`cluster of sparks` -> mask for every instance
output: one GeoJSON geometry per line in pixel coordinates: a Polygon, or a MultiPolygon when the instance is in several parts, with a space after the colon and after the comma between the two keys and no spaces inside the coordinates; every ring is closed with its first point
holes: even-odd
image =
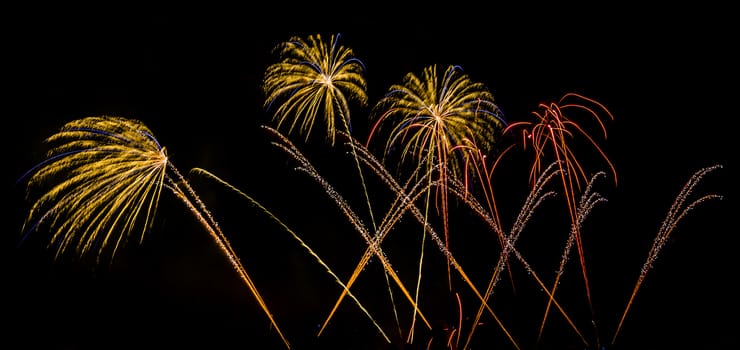
{"type": "MultiPolygon", "coordinates": [[[[366,143],[357,142],[350,133],[350,102],[367,105],[365,67],[349,48],[339,44],[339,34],[326,41],[319,35],[295,37],[276,46],[280,61],[267,67],[264,78],[265,108],[272,111],[276,128],[264,127],[277,140],[272,143],[298,163],[297,169],[312,178],[329,196],[368,245],[349,279],[343,281],[298,235],[248,195],[204,169],[194,168],[192,173],[213,179],[257,205],[296,239],[334,278],[342,291],[318,333],[323,333],[345,296],[352,298],[388,342],[388,334],[350,289],[373,257],[382,264],[386,279],[394,282],[411,306],[413,316],[405,342],[412,342],[417,318],[430,330],[419,296],[423,255],[419,259],[415,290],[404,283],[381,246],[384,240],[404,215],[411,215],[422,228],[424,241],[427,235],[445,257],[449,282],[453,269],[481,302],[462,348],[467,348],[485,310],[517,349],[519,344],[490,306],[495,287],[511,260],[521,263],[549,298],[540,329],[541,336],[551,305],[557,308],[586,346],[591,346],[554,296],[573,245],[577,250],[589,305],[592,309],[580,227],[595,205],[606,200],[591,188],[596,178],[606,174],[598,171],[592,176],[581,158],[576,155],[572,140],[582,136],[602,158],[617,184],[616,169],[598,143],[575,117],[584,115],[592,120],[606,139],[606,126],[602,118],[615,119],[608,109],[596,100],[574,93],[565,94],[557,103],[539,104],[534,121],[507,122],[485,84],[471,80],[458,65],[424,67],[421,76],[409,72],[400,84],[392,85],[371,112],[375,117],[366,143]],[[287,137],[295,132],[309,138],[317,123],[323,125],[327,141],[333,146],[338,136],[345,138],[360,171],[363,167],[379,178],[395,196],[392,204],[381,221],[376,223],[363,177],[363,188],[371,217],[369,225],[287,137]],[[538,206],[556,193],[545,188],[555,179],[559,179],[572,225],[553,284],[549,288],[514,245],[538,206]],[[452,253],[447,203],[452,199],[462,202],[482,220],[498,238],[501,252],[485,289],[479,289],[452,253]],[[532,152],[530,192],[510,230],[502,227],[491,179],[500,159],[516,145],[532,152]],[[411,163],[412,174],[400,182],[384,165],[391,156],[399,157],[401,165],[411,163]],[[521,132],[522,141],[497,154],[500,135],[521,132]],[[442,219],[443,239],[436,231],[428,218],[432,201],[442,219]],[[377,159],[369,149],[370,142],[383,135],[386,139],[383,157],[377,159]],[[475,193],[469,192],[471,175],[482,184],[475,193]],[[285,135],[277,131],[287,127],[285,135]]],[[[178,170],[172,165],[166,151],[142,122],[127,118],[102,116],[72,120],[46,140],[51,147],[46,159],[27,174],[29,195],[42,191],[30,209],[23,232],[32,232],[47,224],[51,232],[50,246],[55,247],[58,255],[70,250],[79,255],[96,254],[98,260],[107,253],[111,258],[133,235],[140,243],[151,228],[162,193],[170,192],[183,202],[217,244],[257,300],[286,347],[290,345],[216,221],[178,170]]],[[[720,196],[706,195],[684,207],[684,203],[701,177],[720,166],[714,166],[697,171],[677,198],[657,236],[614,336],[614,342],[639,288],[671,231],[688,210],[700,203],[720,196]]],[[[462,338],[463,314],[460,294],[456,293],[459,320],[456,328],[445,341],[447,348],[457,349],[462,338]]]]}

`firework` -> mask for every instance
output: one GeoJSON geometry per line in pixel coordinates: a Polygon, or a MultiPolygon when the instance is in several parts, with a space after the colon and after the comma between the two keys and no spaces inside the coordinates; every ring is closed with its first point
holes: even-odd
{"type": "Polygon", "coordinates": [[[448,65],[442,73],[437,64],[424,68],[421,78],[411,72],[405,76],[402,84],[392,85],[386,94],[373,109],[379,116],[373,125],[368,140],[368,144],[383,125],[391,124],[385,148],[386,158],[394,149],[399,148],[401,163],[412,160],[417,162],[415,167],[426,168],[429,172],[436,167],[442,186],[437,187],[436,208],[442,215],[446,245],[449,250],[449,236],[447,224],[447,200],[446,187],[448,175],[458,177],[464,161],[460,153],[453,152],[457,146],[469,144],[471,140],[485,152],[492,150],[500,131],[505,124],[501,111],[493,101],[493,96],[484,84],[472,81],[459,66],[448,65]]]}
{"type": "Polygon", "coordinates": [[[267,67],[263,81],[263,89],[266,95],[265,108],[269,110],[274,108],[274,118],[278,128],[288,127],[288,134],[295,132],[305,135],[307,140],[317,121],[323,122],[327,138],[333,145],[338,123],[342,130],[350,132],[350,101],[355,101],[362,105],[367,104],[366,83],[363,75],[365,68],[362,62],[354,56],[353,50],[339,44],[340,34],[332,35],[328,42],[317,34],[304,38],[294,37],[278,45],[274,50],[280,55],[280,61],[267,67]]]}
{"type": "Polygon", "coordinates": [[[290,344],[283,335],[262,297],[213,217],[183,177],[170,161],[165,150],[145,125],[137,120],[118,117],[103,116],[78,119],[66,124],[46,141],[51,147],[46,160],[28,172],[28,194],[40,187],[45,192],[34,202],[24,225],[26,234],[48,224],[52,234],[50,246],[56,247],[56,256],[70,250],[82,256],[95,252],[97,261],[107,251],[111,260],[119,248],[126,243],[130,235],[137,234],[140,243],[151,227],[163,189],[167,188],[186,205],[189,210],[205,228],[249,289],[288,348],[290,344]],[[42,188],[50,182],[54,184],[48,189],[42,188]]]}
{"type": "MultiPolygon", "coordinates": [[[[567,93],[557,102],[547,104],[543,103],[539,104],[540,111],[533,112],[536,121],[530,122],[526,121],[511,123],[503,132],[516,132],[521,130],[522,140],[522,145],[525,150],[529,147],[534,155],[530,172],[530,180],[534,181],[541,172],[544,162],[557,162],[560,169],[561,184],[572,226],[576,227],[575,238],[588,304],[592,308],[591,296],[581,236],[578,223],[576,197],[584,182],[588,179],[588,174],[571,146],[577,136],[584,137],[588,142],[606,162],[612,173],[615,185],[617,181],[616,169],[593,137],[573,118],[573,113],[581,112],[592,118],[597,123],[605,139],[607,135],[605,124],[601,118],[605,114],[610,120],[615,119],[610,111],[602,104],[594,100],[575,93],[567,93]]],[[[543,317],[543,325],[548,316],[549,310],[549,305],[543,317]]],[[[555,291],[556,285],[553,285],[551,291],[555,291]]]]}
{"type": "Polygon", "coordinates": [[[720,165],[716,165],[703,168],[694,173],[676,197],[659,229],[646,259],[640,271],[637,281],[634,286],[632,293],[620,319],[619,323],[611,341],[613,346],[624,322],[624,321],[645,278],[665,244],[669,236],[675,229],[682,218],[690,211],[700,204],[713,199],[722,199],[722,196],[715,194],[706,194],[687,204],[686,201],[693,191],[695,187],[702,179],[705,175],[723,167],[720,165]]]}

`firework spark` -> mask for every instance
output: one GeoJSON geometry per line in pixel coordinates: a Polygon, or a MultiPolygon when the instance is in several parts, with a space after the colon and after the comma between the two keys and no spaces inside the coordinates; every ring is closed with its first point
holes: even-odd
{"type": "MultiPolygon", "coordinates": [[[[387,215],[381,224],[378,232],[374,238],[378,245],[383,241],[392,228],[406,212],[410,212],[417,222],[422,225],[440,251],[470,288],[481,301],[483,306],[492,316],[514,345],[517,344],[503,323],[492,309],[487,304],[484,297],[452,254],[426,218],[424,214],[415,204],[420,198],[432,186],[442,186],[439,180],[435,181],[428,181],[424,178],[432,175],[432,171],[422,174],[409,176],[408,180],[402,187],[397,181],[374,155],[370,153],[368,149],[352,138],[348,138],[348,145],[354,149],[360,160],[382,179],[385,184],[395,193],[396,198],[387,215]]],[[[369,246],[347,284],[348,288],[363,270],[372,255],[372,251],[369,246]]],[[[474,199],[467,197],[467,187],[460,192],[459,182],[453,178],[451,192],[472,204],[474,199]]],[[[329,320],[344,296],[341,294],[327,320],[329,320]]],[[[417,285],[417,294],[415,299],[418,304],[418,286],[421,282],[421,274],[419,274],[417,285]]],[[[411,344],[414,327],[412,323],[408,341],[411,344]]],[[[414,171],[419,171],[423,168],[417,167],[414,171]]],[[[423,257],[423,252],[420,258],[420,267],[423,257]]]]}
{"type": "MultiPolygon", "coordinates": [[[[417,313],[428,328],[432,328],[424,315],[419,309],[417,303],[411,295],[392,266],[388,258],[380,245],[380,241],[374,238],[363,221],[339,192],[324,178],[319,173],[310,162],[290,140],[275,129],[264,125],[263,128],[279,139],[272,144],[282,150],[301,165],[295,169],[305,173],[320,185],[324,189],[326,193],[337,205],[341,211],[347,218],[351,224],[361,235],[373,255],[378,258],[383,267],[385,273],[394,281],[411,304],[415,313],[417,313]]],[[[346,283],[342,295],[345,295],[352,283],[346,283]]],[[[356,277],[357,271],[353,276],[353,281],[356,277]]],[[[328,322],[324,322],[323,330],[328,322]]]]}
{"type": "Polygon", "coordinates": [[[715,194],[707,194],[702,196],[686,205],[686,201],[691,194],[695,187],[705,175],[723,167],[720,165],[715,165],[701,169],[694,173],[676,197],[665,218],[660,227],[638,277],[637,281],[634,286],[632,293],[622,315],[618,325],[611,341],[611,345],[615,345],[614,344],[638,291],[645,279],[647,274],[656,260],[660,252],[664,246],[669,236],[675,229],[682,218],[690,211],[700,204],[713,199],[722,199],[722,196],[715,194]]]}

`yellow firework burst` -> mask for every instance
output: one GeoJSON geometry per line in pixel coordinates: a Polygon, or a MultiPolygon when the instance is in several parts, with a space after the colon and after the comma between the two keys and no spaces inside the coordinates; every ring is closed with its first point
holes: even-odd
{"type": "Polygon", "coordinates": [[[242,265],[235,252],[210,213],[185,179],[168,159],[166,152],[146,126],[140,121],[120,117],[103,116],[78,119],[65,124],[61,130],[45,140],[51,146],[47,159],[29,172],[28,189],[29,194],[39,187],[44,193],[34,202],[24,225],[24,230],[33,231],[47,223],[52,231],[51,245],[56,247],[58,255],[70,249],[81,256],[96,251],[98,261],[109,248],[111,259],[132,233],[139,232],[139,242],[150,228],[163,188],[167,188],[187,206],[189,210],[204,227],[254,296],[287,347],[290,347],[251,278],[242,265]]]}
{"type": "Polygon", "coordinates": [[[447,66],[443,73],[439,75],[440,65],[431,65],[424,69],[421,78],[412,73],[407,74],[402,83],[391,86],[386,94],[376,106],[375,110],[379,115],[372,128],[369,139],[373,138],[381,125],[388,123],[392,124],[385,151],[387,156],[394,147],[399,147],[402,160],[410,157],[420,161],[425,160],[429,168],[439,165],[443,168],[448,167],[454,174],[460,171],[464,152],[454,153],[456,147],[473,143],[485,152],[491,151],[505,124],[502,113],[494,101],[492,94],[483,83],[472,81],[462,70],[460,66],[447,66]]]}
{"type": "Polygon", "coordinates": [[[483,83],[472,81],[462,70],[460,66],[448,65],[440,75],[441,67],[436,64],[424,68],[421,78],[411,72],[405,76],[402,84],[392,85],[373,110],[379,115],[370,132],[368,144],[384,124],[391,124],[385,150],[386,157],[397,147],[400,154],[401,163],[410,160],[416,160],[415,169],[424,168],[429,172],[436,170],[442,185],[437,188],[436,197],[437,209],[442,213],[446,245],[449,249],[449,235],[447,225],[447,192],[448,175],[458,177],[468,154],[464,149],[468,149],[472,143],[485,152],[493,150],[497,138],[505,124],[502,113],[493,100],[493,95],[483,83]]]}
{"type": "Polygon", "coordinates": [[[280,61],[267,67],[263,81],[263,89],[266,96],[265,106],[268,110],[274,107],[274,118],[278,128],[287,127],[289,133],[298,132],[308,138],[318,119],[325,124],[327,140],[334,144],[338,121],[344,131],[350,132],[350,101],[355,101],[364,106],[367,102],[366,83],[363,75],[365,68],[362,62],[355,57],[352,50],[339,44],[340,34],[332,35],[329,41],[324,41],[320,34],[315,34],[304,38],[294,37],[278,45],[275,49],[279,54],[280,61]]]}
{"type": "Polygon", "coordinates": [[[132,232],[138,232],[140,242],[151,224],[162,189],[165,183],[168,160],[165,148],[161,147],[148,128],[138,121],[114,117],[90,117],[69,122],[45,141],[52,146],[45,161],[35,168],[28,181],[29,191],[50,181],[58,181],[34,202],[26,222],[34,228],[41,224],[50,223],[53,234],[51,242],[57,249],[57,255],[71,248],[82,255],[96,250],[99,256],[110,247],[111,258],[132,232]]]}

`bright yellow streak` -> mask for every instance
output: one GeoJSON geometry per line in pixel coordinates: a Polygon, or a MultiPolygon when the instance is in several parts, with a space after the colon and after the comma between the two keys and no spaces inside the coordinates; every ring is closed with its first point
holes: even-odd
{"type": "MultiPolygon", "coordinates": [[[[201,168],[194,168],[190,172],[202,175],[214,180],[239,194],[251,203],[259,208],[284,229],[306,249],[310,255],[314,257],[320,265],[322,265],[327,271],[343,289],[343,295],[346,294],[350,296],[361,310],[365,313],[384,338],[384,339],[390,343],[390,340],[375,319],[371,316],[369,312],[349,290],[349,285],[345,285],[332,269],[328,266],[308,244],[290,228],[278,218],[270,211],[261,204],[245,193],[232,185],[213,174],[201,168]]],[[[323,330],[328,321],[322,327],[323,330]]]]}

